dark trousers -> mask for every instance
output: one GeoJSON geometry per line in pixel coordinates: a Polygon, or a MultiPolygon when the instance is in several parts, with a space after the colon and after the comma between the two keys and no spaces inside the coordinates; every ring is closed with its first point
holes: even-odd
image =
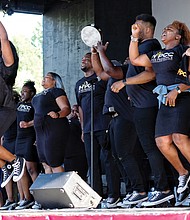
{"type": "MultiPolygon", "coordinates": [[[[101,164],[103,164],[106,176],[107,183],[108,189],[108,196],[111,197],[118,198],[120,195],[120,174],[118,170],[113,157],[110,150],[105,149],[106,132],[107,131],[104,130],[100,131],[95,131],[93,134],[94,137],[93,142],[94,147],[93,150],[93,189],[101,196],[103,196],[102,176],[102,169],[101,164]],[[102,160],[103,163],[101,163],[101,160],[102,160]]],[[[89,133],[85,133],[84,135],[84,139],[85,147],[90,175],[91,177],[91,134],[89,133]]]]}
{"type": "Polygon", "coordinates": [[[137,136],[134,124],[130,121],[126,119],[119,115],[111,120],[109,128],[110,140],[113,155],[116,161],[121,174],[122,174],[124,169],[130,181],[132,191],[144,192],[145,190],[143,178],[139,167],[138,163],[134,154],[136,149],[135,148],[141,146],[136,145],[137,141],[137,136]]]}
{"type": "Polygon", "coordinates": [[[157,107],[145,108],[138,108],[134,107],[134,121],[137,133],[138,136],[142,147],[148,159],[151,169],[151,171],[154,177],[154,187],[156,190],[163,191],[169,188],[168,183],[166,172],[164,165],[164,158],[157,146],[155,140],[155,124],[157,113],[157,107]]]}

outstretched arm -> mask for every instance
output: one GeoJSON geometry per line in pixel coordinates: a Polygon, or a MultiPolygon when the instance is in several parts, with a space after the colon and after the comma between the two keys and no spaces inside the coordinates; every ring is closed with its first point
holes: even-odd
{"type": "Polygon", "coordinates": [[[123,77],[123,72],[121,67],[117,67],[113,65],[111,61],[110,61],[106,55],[106,50],[108,45],[108,41],[104,46],[102,43],[103,42],[98,42],[96,47],[93,48],[96,49],[99,55],[99,58],[103,69],[106,74],[116,79],[122,79],[123,77]]]}
{"type": "Polygon", "coordinates": [[[95,72],[97,76],[101,78],[102,80],[107,81],[110,76],[105,72],[101,63],[99,55],[97,51],[93,46],[91,49],[92,56],[91,54],[91,60],[94,72],[95,72]]]}
{"type": "Polygon", "coordinates": [[[0,36],[1,48],[2,56],[5,66],[10,66],[14,63],[14,59],[12,51],[6,30],[2,23],[0,21],[0,36]]]}

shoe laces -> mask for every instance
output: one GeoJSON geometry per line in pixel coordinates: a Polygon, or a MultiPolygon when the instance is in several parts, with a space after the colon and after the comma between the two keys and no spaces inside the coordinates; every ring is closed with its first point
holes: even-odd
{"type": "Polygon", "coordinates": [[[7,172],[7,168],[4,166],[1,168],[3,172],[7,172]]]}
{"type": "Polygon", "coordinates": [[[3,179],[5,179],[8,174],[8,171],[6,167],[4,166],[2,167],[3,175],[3,179]]]}
{"type": "Polygon", "coordinates": [[[133,192],[130,198],[130,200],[132,200],[138,196],[139,194],[137,192],[133,192]]]}
{"type": "Polygon", "coordinates": [[[179,176],[178,181],[179,179],[179,186],[184,186],[186,181],[186,175],[183,175],[179,176]]]}
{"type": "Polygon", "coordinates": [[[19,175],[20,169],[20,161],[18,160],[12,165],[14,168],[14,175],[19,175]]]}
{"type": "Polygon", "coordinates": [[[160,191],[155,191],[152,193],[152,197],[149,199],[153,200],[157,199],[161,193],[160,191]]]}
{"type": "Polygon", "coordinates": [[[128,193],[123,199],[123,201],[126,201],[133,195],[128,193]]]}

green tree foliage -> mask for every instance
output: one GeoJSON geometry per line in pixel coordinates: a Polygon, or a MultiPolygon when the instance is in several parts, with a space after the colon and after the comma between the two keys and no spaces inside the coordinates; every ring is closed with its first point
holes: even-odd
{"type": "Polygon", "coordinates": [[[42,90],[41,84],[43,73],[43,65],[42,44],[42,27],[40,23],[38,23],[38,24],[34,31],[33,30],[33,34],[31,37],[27,37],[23,35],[18,35],[14,36],[12,40],[17,50],[19,57],[19,68],[17,76],[15,85],[15,89],[20,92],[23,85],[25,81],[31,79],[29,80],[35,81],[35,86],[38,92],[42,90]]]}

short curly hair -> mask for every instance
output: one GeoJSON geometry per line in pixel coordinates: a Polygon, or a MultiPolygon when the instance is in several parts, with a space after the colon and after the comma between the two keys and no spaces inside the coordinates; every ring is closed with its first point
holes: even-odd
{"type": "Polygon", "coordinates": [[[181,35],[181,38],[180,43],[184,45],[190,45],[190,31],[186,24],[176,20],[174,21],[173,21],[171,25],[175,27],[179,32],[179,35],[181,35]]]}

